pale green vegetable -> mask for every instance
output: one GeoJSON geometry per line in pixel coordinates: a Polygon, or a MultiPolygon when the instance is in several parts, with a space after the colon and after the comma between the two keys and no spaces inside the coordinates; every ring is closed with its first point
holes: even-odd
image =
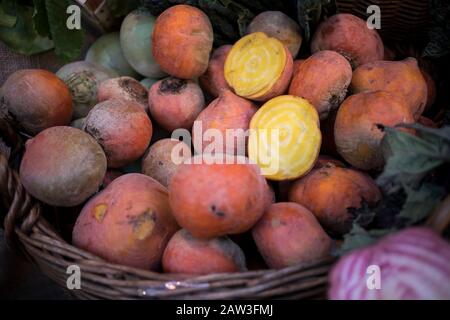
{"type": "Polygon", "coordinates": [[[134,70],[124,57],[120,44],[120,37],[119,32],[114,32],[112,33],[106,34],[101,37],[94,42],[89,49],[86,55],[85,61],[99,64],[111,69],[117,72],[120,76],[124,76],[137,77],[138,73],[134,70]]]}
{"type": "Polygon", "coordinates": [[[84,130],[85,117],[81,118],[80,118],[72,121],[70,125],[72,127],[82,130],[84,130]]]}
{"type": "Polygon", "coordinates": [[[158,79],[146,78],[145,78],[140,81],[140,82],[142,85],[148,89],[150,89],[151,86],[158,81],[158,79]]]}
{"type": "Polygon", "coordinates": [[[84,61],[77,61],[64,66],[56,72],[56,75],[65,82],[70,89],[73,101],[73,119],[85,117],[97,102],[97,89],[101,82],[107,79],[118,77],[118,74],[112,70],[100,65],[84,61]]]}
{"type": "Polygon", "coordinates": [[[152,40],[151,38],[154,24],[156,20],[146,9],[138,9],[128,14],[122,23],[120,34],[120,41],[123,53],[128,62],[137,72],[146,77],[153,78],[160,78],[164,76],[164,72],[162,71],[152,55],[152,40]]]}

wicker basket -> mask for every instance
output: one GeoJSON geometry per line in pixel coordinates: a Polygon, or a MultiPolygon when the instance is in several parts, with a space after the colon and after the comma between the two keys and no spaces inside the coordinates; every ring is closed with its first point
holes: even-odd
{"type": "MultiPolygon", "coordinates": [[[[59,228],[55,228],[54,218],[48,218],[48,211],[54,210],[43,205],[29,196],[22,186],[17,173],[13,168],[17,167],[17,154],[20,158],[22,137],[11,128],[8,123],[0,120],[0,131],[2,139],[14,148],[3,153],[0,147],[0,196],[3,200],[2,206],[7,212],[4,219],[5,236],[9,245],[22,253],[37,265],[49,277],[66,289],[67,269],[70,265],[77,265],[81,268],[82,290],[70,290],[72,294],[79,298],[86,299],[253,299],[276,298],[289,299],[316,298],[325,298],[327,289],[327,275],[334,261],[330,259],[309,264],[299,265],[279,270],[263,270],[226,274],[217,274],[195,277],[184,275],[162,274],[109,263],[98,257],[73,246],[61,236],[59,228]]],[[[449,211],[441,207],[430,221],[430,226],[440,232],[449,224],[449,211]]],[[[103,1],[81,1],[91,17],[103,21],[110,20],[101,15],[101,20],[97,15],[101,10],[103,1]]],[[[358,10],[366,1],[349,1],[345,0],[338,3],[342,11],[358,10]]],[[[423,1],[377,1],[390,4],[415,3],[423,3],[423,1]]],[[[101,22],[104,28],[109,23],[101,22]]],[[[42,66],[37,61],[35,67],[42,66]]]]}
{"type": "MultiPolygon", "coordinates": [[[[0,152],[0,190],[5,206],[9,209],[4,222],[6,240],[11,247],[18,249],[39,266],[44,273],[63,287],[66,287],[68,266],[76,264],[81,268],[82,289],[70,291],[79,298],[90,299],[146,299],[150,298],[203,299],[216,299],[249,298],[253,299],[274,298],[295,299],[324,297],[327,281],[327,276],[332,260],[322,261],[311,264],[299,265],[279,270],[265,270],[226,274],[218,274],[195,277],[183,275],[162,274],[109,263],[89,253],[74,247],[63,239],[42,215],[42,205],[27,194],[21,184],[17,173],[9,167],[6,156],[0,152]]],[[[2,131],[12,136],[16,133],[2,127],[2,131]]]]}

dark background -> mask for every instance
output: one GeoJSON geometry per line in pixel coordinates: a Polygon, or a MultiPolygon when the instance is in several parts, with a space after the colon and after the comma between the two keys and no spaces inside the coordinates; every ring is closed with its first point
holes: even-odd
{"type": "Polygon", "coordinates": [[[7,248],[4,238],[2,229],[0,229],[0,299],[49,299],[53,300],[66,299],[70,299],[70,295],[54,283],[39,271],[38,267],[25,260],[24,258],[20,257],[7,248]]]}

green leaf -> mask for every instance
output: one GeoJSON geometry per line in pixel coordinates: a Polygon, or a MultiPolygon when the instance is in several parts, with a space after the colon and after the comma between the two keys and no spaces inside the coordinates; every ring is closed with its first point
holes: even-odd
{"type": "Polygon", "coordinates": [[[367,230],[357,224],[354,224],[350,232],[344,236],[344,242],[337,252],[337,255],[343,255],[353,250],[370,245],[377,241],[380,238],[395,230],[387,229],[383,229],[367,230]]]}
{"type": "Polygon", "coordinates": [[[0,27],[2,27],[13,28],[17,21],[17,17],[16,15],[12,15],[6,12],[3,8],[3,6],[0,6],[0,27]]]}
{"type": "Polygon", "coordinates": [[[309,41],[311,38],[314,30],[317,26],[324,16],[327,16],[335,13],[336,9],[335,5],[335,1],[331,0],[297,0],[297,19],[304,32],[305,41],[309,41]]]}
{"type": "Polygon", "coordinates": [[[33,8],[26,6],[19,6],[17,12],[17,21],[13,28],[1,27],[0,25],[0,40],[13,50],[19,53],[27,55],[31,55],[43,52],[52,49],[54,44],[49,38],[40,36],[35,30],[32,17],[33,13],[33,8]]]}
{"type": "Polygon", "coordinates": [[[84,34],[82,30],[69,30],[66,24],[68,16],[66,12],[67,8],[70,4],[70,0],[45,0],[45,5],[47,12],[51,35],[51,37],[55,45],[55,51],[57,55],[62,61],[67,62],[75,60],[80,54],[84,38],[84,34]]]}
{"type": "Polygon", "coordinates": [[[417,189],[406,188],[407,196],[408,194],[406,201],[403,206],[401,212],[396,216],[400,219],[405,219],[405,223],[409,225],[415,224],[421,221],[430,215],[437,205],[443,198],[446,194],[445,188],[432,184],[428,183],[424,183],[417,189]]]}
{"type": "Polygon", "coordinates": [[[420,223],[429,216],[445,195],[450,192],[450,186],[448,182],[450,178],[450,127],[444,127],[439,129],[429,128],[416,124],[398,126],[415,130],[416,135],[404,131],[399,128],[385,128],[386,133],[382,143],[386,163],[383,173],[378,177],[377,182],[385,193],[383,198],[375,207],[370,207],[365,204],[359,209],[354,209],[350,211],[355,217],[351,230],[344,238],[344,242],[337,254],[342,254],[351,250],[367,245],[392,232],[408,226],[420,223]]]}
{"type": "Polygon", "coordinates": [[[405,187],[409,186],[413,188],[422,181],[423,177],[432,170],[438,167],[444,163],[450,161],[450,149],[449,128],[435,129],[427,128],[416,124],[414,125],[402,126],[417,130],[418,136],[393,128],[385,128],[386,134],[382,142],[382,146],[386,160],[386,164],[383,172],[377,180],[378,183],[389,192],[391,191],[395,192],[400,187],[405,187]]]}
{"type": "Polygon", "coordinates": [[[136,9],[137,9],[140,4],[140,0],[106,0],[106,3],[109,9],[114,17],[122,17],[126,15],[130,12],[136,9]]]}
{"type": "Polygon", "coordinates": [[[50,34],[50,29],[47,17],[47,12],[45,4],[45,0],[33,0],[34,5],[33,20],[35,29],[39,35],[44,36],[49,36],[50,34]]]}

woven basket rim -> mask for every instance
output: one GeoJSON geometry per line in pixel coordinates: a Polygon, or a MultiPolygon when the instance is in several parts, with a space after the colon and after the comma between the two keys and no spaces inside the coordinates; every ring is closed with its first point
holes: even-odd
{"type": "Polygon", "coordinates": [[[80,266],[81,274],[82,290],[74,290],[70,292],[79,298],[136,299],[253,299],[278,298],[289,299],[326,297],[328,273],[336,258],[331,257],[318,261],[296,265],[281,269],[267,269],[205,275],[170,274],[134,268],[109,262],[82,249],[77,248],[60,237],[51,225],[41,214],[42,206],[40,202],[32,198],[23,187],[16,171],[11,169],[5,156],[0,152],[0,192],[5,203],[9,209],[5,218],[5,237],[9,246],[23,253],[26,257],[35,262],[46,275],[57,282],[60,286],[65,287],[68,275],[66,271],[70,265],[80,266]]]}
{"type": "MultiPolygon", "coordinates": [[[[0,193],[8,210],[4,223],[6,240],[9,246],[19,251],[37,264],[44,273],[62,287],[67,288],[67,268],[72,265],[77,265],[81,269],[82,290],[72,290],[72,294],[81,299],[251,299],[281,298],[286,299],[315,298],[326,298],[329,272],[337,259],[332,257],[313,262],[300,264],[281,269],[265,269],[240,272],[203,275],[169,274],[135,268],[109,262],[93,254],[72,245],[64,240],[41,214],[42,207],[40,202],[34,199],[25,191],[15,170],[11,169],[5,155],[0,152],[0,193]]],[[[450,223],[450,194],[428,219],[426,225],[441,234],[450,223]]]]}

